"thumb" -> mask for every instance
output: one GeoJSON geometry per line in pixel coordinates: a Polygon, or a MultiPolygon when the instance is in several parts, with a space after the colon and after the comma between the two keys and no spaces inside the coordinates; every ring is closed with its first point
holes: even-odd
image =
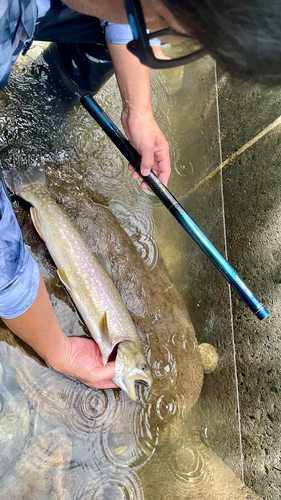
{"type": "MultiPolygon", "coordinates": [[[[116,362],[112,361],[103,366],[97,367],[96,366],[91,369],[89,375],[90,375],[93,382],[93,387],[97,387],[99,383],[110,380],[112,383],[112,380],[115,376],[115,363],[116,362]]],[[[112,387],[116,387],[115,383],[112,387]]]]}

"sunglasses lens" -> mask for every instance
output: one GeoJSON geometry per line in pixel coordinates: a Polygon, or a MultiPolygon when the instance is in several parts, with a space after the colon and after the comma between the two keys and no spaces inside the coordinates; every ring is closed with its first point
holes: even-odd
{"type": "Polygon", "coordinates": [[[202,46],[196,41],[189,38],[185,38],[177,35],[167,35],[169,36],[164,36],[159,39],[161,43],[154,52],[155,53],[155,57],[169,59],[176,59],[184,57],[194,53],[198,51],[202,46]]]}

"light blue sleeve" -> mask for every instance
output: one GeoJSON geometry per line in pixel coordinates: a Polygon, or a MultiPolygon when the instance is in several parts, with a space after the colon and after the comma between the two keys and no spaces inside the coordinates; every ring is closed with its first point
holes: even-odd
{"type": "MultiPolygon", "coordinates": [[[[130,25],[117,24],[101,20],[101,24],[105,31],[105,38],[107,42],[118,44],[126,44],[133,39],[132,31],[130,25]]],[[[150,45],[161,45],[160,40],[156,39],[150,40],[150,45]]]]}
{"type": "Polygon", "coordinates": [[[37,294],[39,285],[39,270],[37,265],[25,244],[10,201],[4,191],[2,184],[0,180],[0,317],[7,319],[12,319],[24,313],[32,304],[37,294]]]}
{"type": "Polygon", "coordinates": [[[0,0],[0,91],[6,85],[9,79],[12,64],[16,59],[21,51],[32,38],[34,33],[36,22],[38,14],[36,0],[0,0]]]}

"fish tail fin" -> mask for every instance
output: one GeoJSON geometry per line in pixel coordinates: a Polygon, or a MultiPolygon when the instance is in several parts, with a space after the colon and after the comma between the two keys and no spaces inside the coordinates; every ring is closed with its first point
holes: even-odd
{"type": "Polygon", "coordinates": [[[20,170],[12,170],[5,172],[4,177],[6,183],[9,189],[15,194],[20,195],[22,186],[27,185],[33,183],[40,183],[46,187],[46,180],[44,168],[41,166],[36,165],[36,166],[32,165],[29,169],[24,171],[20,170]]]}

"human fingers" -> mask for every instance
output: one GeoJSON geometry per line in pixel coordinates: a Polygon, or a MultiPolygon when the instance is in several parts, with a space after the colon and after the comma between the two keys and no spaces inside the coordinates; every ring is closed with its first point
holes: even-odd
{"type": "Polygon", "coordinates": [[[117,386],[112,382],[112,380],[115,376],[115,363],[116,362],[112,361],[103,366],[98,366],[100,367],[95,366],[90,370],[89,375],[89,381],[92,380],[92,384],[90,384],[94,387],[97,387],[99,383],[104,383],[108,381],[109,381],[110,385],[109,386],[107,385],[108,388],[117,386]]]}
{"type": "Polygon", "coordinates": [[[94,387],[94,388],[99,389],[105,389],[118,388],[118,386],[111,380],[106,380],[95,384],[94,387]]]}
{"type": "Polygon", "coordinates": [[[141,153],[141,158],[140,171],[143,177],[144,176],[148,176],[151,171],[155,163],[154,152],[154,141],[146,141],[145,143],[145,147],[141,148],[140,155],[141,153]]]}
{"type": "Polygon", "coordinates": [[[171,172],[171,168],[169,152],[169,148],[168,144],[166,140],[162,143],[160,148],[156,148],[155,151],[155,163],[157,166],[159,180],[166,186],[167,186],[171,172]]]}

